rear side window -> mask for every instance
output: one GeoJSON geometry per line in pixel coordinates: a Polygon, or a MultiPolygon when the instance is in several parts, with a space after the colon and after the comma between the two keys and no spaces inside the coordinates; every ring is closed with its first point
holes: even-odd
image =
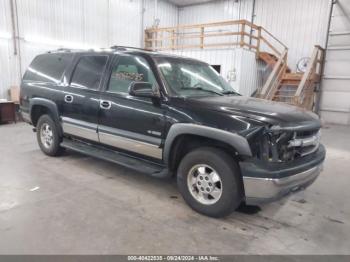
{"type": "Polygon", "coordinates": [[[36,81],[52,83],[56,83],[60,82],[62,76],[65,70],[70,64],[72,62],[73,58],[72,54],[44,54],[36,57],[32,62],[28,68],[23,78],[24,81],[36,81]]]}
{"type": "Polygon", "coordinates": [[[79,60],[74,71],[71,81],[71,86],[73,87],[91,89],[98,89],[108,58],[108,56],[82,56],[79,60]]]}

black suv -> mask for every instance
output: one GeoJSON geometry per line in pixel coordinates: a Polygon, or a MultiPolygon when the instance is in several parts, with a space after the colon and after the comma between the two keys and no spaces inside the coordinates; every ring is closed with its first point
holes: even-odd
{"type": "Polygon", "coordinates": [[[21,84],[20,104],[23,118],[35,127],[40,148],[46,155],[57,156],[66,148],[110,161],[158,177],[169,177],[176,174],[179,189],[186,202],[198,212],[215,217],[227,215],[242,203],[257,203],[275,200],[290,192],[309,186],[320,173],[325,156],[325,149],[320,143],[320,122],[316,114],[292,106],[239,95],[215,70],[206,63],[192,59],[121,47],[107,49],[83,51],[59,50],[37,56],[26,71],[21,84]]]}

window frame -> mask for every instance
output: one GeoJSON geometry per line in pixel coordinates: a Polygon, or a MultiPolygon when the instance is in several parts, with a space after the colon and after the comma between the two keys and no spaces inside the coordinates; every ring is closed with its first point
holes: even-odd
{"type": "Polygon", "coordinates": [[[143,56],[139,54],[117,54],[111,62],[107,72],[106,73],[106,82],[104,90],[103,90],[105,93],[112,94],[124,97],[130,96],[129,91],[125,92],[110,91],[109,88],[109,86],[112,75],[113,70],[116,65],[118,65],[122,57],[139,57],[145,60],[150,68],[150,69],[152,73],[156,84],[158,89],[160,89],[160,86],[158,82],[157,77],[149,61],[143,56]]]}
{"type": "Polygon", "coordinates": [[[59,79],[57,79],[57,82],[51,81],[45,81],[29,79],[24,76],[27,74],[28,69],[36,59],[38,59],[41,55],[42,57],[46,56],[50,56],[57,55],[63,57],[61,56],[69,55],[66,53],[50,53],[48,54],[40,54],[34,57],[33,59],[24,73],[22,80],[25,83],[31,83],[29,82],[36,83],[42,83],[52,85],[60,85],[63,83],[68,70],[75,62],[75,57],[73,57],[69,63],[65,66],[63,71],[59,79]]]}
{"type": "Polygon", "coordinates": [[[73,62],[73,66],[70,72],[69,79],[68,83],[67,84],[69,87],[78,89],[82,90],[99,91],[100,91],[103,86],[105,77],[106,71],[108,67],[108,64],[110,60],[110,56],[107,54],[83,54],[78,56],[77,56],[73,62]],[[85,88],[74,85],[72,85],[72,80],[78,65],[82,58],[84,58],[85,57],[106,57],[107,59],[103,69],[101,73],[101,78],[99,84],[100,85],[96,88],[85,88]]]}

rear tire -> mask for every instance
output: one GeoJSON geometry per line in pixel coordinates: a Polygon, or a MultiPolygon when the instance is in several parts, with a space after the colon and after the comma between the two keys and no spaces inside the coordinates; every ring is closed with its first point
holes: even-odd
{"type": "Polygon", "coordinates": [[[243,188],[240,170],[235,160],[222,150],[216,148],[206,147],[202,147],[189,152],[181,161],[177,173],[177,181],[178,187],[184,199],[191,208],[202,214],[213,217],[221,217],[229,215],[233,211],[238,208],[243,199],[243,188]]]}
{"type": "Polygon", "coordinates": [[[41,150],[47,155],[52,156],[57,156],[62,154],[64,150],[60,145],[62,139],[59,135],[58,129],[57,125],[51,117],[50,115],[45,114],[40,117],[37,123],[36,129],[37,131],[37,140],[41,150]]]}

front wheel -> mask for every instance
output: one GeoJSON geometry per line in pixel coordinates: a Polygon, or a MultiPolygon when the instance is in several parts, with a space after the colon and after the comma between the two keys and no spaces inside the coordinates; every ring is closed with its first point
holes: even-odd
{"type": "Polygon", "coordinates": [[[222,217],[228,215],[239,206],[243,198],[243,188],[240,176],[240,172],[237,164],[232,157],[222,150],[216,148],[206,147],[202,147],[194,150],[188,153],[182,160],[178,168],[177,177],[177,181],[179,189],[183,197],[190,207],[200,213],[213,217],[222,217]]]}

